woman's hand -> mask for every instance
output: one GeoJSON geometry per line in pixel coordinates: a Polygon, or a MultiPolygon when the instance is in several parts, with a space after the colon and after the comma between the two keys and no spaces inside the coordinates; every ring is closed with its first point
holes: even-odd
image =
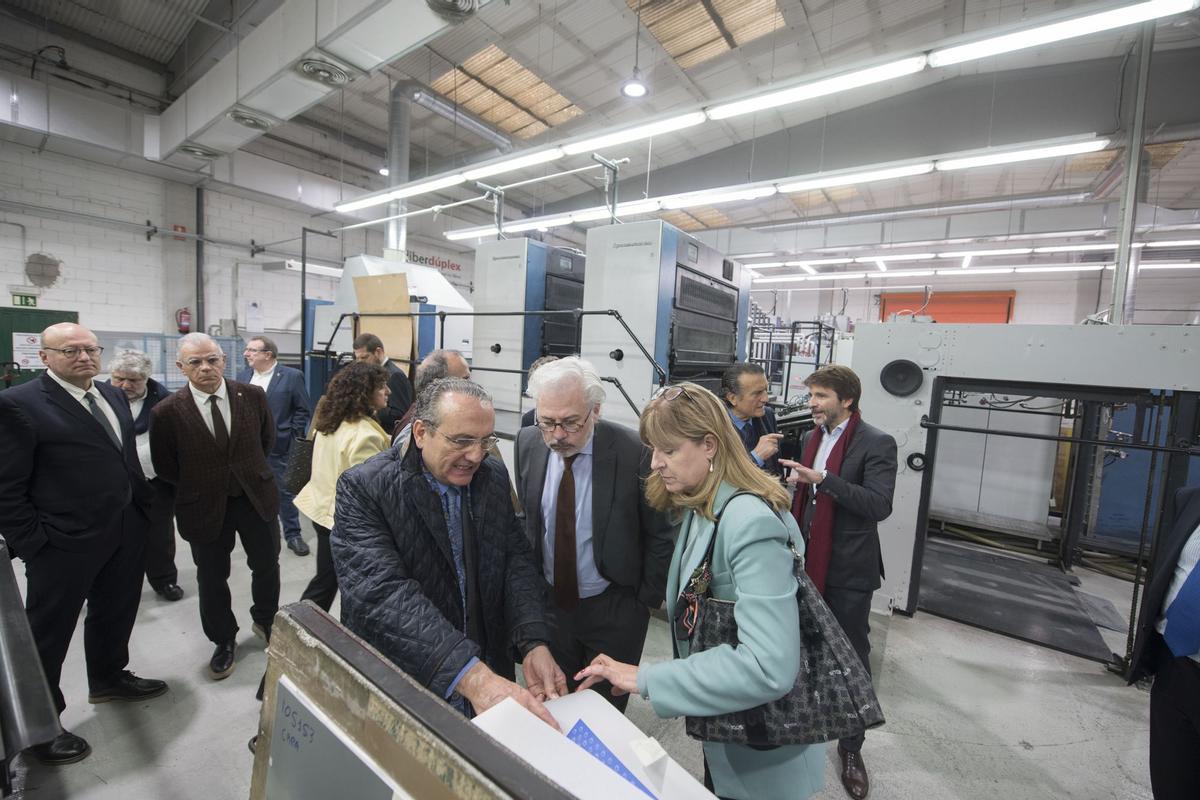
{"type": "Polygon", "coordinates": [[[608,681],[612,686],[612,692],[613,696],[637,692],[638,666],[622,663],[602,654],[596,657],[589,665],[578,672],[573,680],[581,681],[576,691],[582,691],[602,681],[608,681]]]}

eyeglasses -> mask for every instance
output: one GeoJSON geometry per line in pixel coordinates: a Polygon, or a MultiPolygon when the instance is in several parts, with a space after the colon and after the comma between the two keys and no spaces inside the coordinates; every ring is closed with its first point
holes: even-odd
{"type": "Polygon", "coordinates": [[[102,353],[104,348],[100,346],[90,346],[88,347],[74,347],[60,348],[44,347],[43,349],[60,353],[68,359],[76,359],[81,353],[85,353],[91,358],[98,358],[102,353]]]}
{"type": "Polygon", "coordinates": [[[224,361],[224,355],[212,355],[205,357],[196,357],[190,358],[182,362],[186,366],[193,369],[205,364],[212,366],[216,366],[220,364],[224,361]]]}
{"type": "Polygon", "coordinates": [[[587,415],[580,421],[570,421],[558,422],[550,420],[538,419],[535,423],[536,427],[545,432],[552,433],[556,428],[561,427],[565,433],[575,433],[579,431],[586,425],[595,408],[589,410],[587,415]]]}
{"type": "Polygon", "coordinates": [[[685,387],[677,385],[672,386],[668,385],[660,388],[653,394],[651,399],[662,399],[669,402],[674,400],[682,395],[691,402],[696,402],[695,398],[691,395],[685,387]]]}
{"type": "Polygon", "coordinates": [[[243,352],[246,353],[256,353],[254,354],[266,352],[266,350],[257,348],[246,347],[243,352]]]}
{"type": "Polygon", "coordinates": [[[478,446],[486,452],[490,450],[497,445],[500,438],[494,435],[480,438],[468,437],[454,437],[448,436],[440,431],[436,426],[430,425],[432,429],[449,443],[454,450],[459,451],[466,451],[478,446]]]}

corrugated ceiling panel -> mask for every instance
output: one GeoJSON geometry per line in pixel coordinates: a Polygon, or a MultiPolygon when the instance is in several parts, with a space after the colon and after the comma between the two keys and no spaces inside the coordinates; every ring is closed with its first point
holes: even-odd
{"type": "Polygon", "coordinates": [[[194,22],[195,17],[208,5],[207,0],[174,0],[169,4],[156,0],[122,0],[116,3],[82,2],[78,0],[5,0],[10,5],[37,14],[62,25],[79,30],[127,50],[163,63],[169,60],[194,22]]]}

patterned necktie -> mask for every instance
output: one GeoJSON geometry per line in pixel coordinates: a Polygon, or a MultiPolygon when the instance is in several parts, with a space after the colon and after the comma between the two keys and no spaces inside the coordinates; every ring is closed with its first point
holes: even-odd
{"type": "Polygon", "coordinates": [[[575,481],[573,471],[573,463],[578,454],[563,459],[564,468],[557,495],[555,510],[555,537],[553,577],[555,602],[558,607],[568,611],[574,609],[578,602],[578,587],[576,557],[576,522],[575,481]]]}
{"type": "Polygon", "coordinates": [[[443,496],[443,506],[454,563],[457,581],[464,614],[463,624],[465,631],[467,606],[463,529],[462,522],[462,495],[458,487],[450,486],[443,496]]]}
{"type": "Polygon", "coordinates": [[[99,423],[117,448],[121,449],[122,445],[120,440],[104,412],[99,406],[95,394],[90,391],[84,395],[89,405],[91,414],[99,423]]]}
{"type": "Polygon", "coordinates": [[[223,452],[227,452],[229,443],[228,430],[218,403],[219,398],[215,395],[211,395],[209,399],[212,417],[214,437],[219,448],[223,452]]]}

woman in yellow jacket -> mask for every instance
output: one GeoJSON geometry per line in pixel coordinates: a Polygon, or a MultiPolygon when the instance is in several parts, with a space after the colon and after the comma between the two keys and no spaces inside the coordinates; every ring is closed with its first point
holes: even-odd
{"type": "Polygon", "coordinates": [[[389,447],[389,437],[375,420],[375,412],[387,406],[390,392],[387,385],[388,373],[383,367],[365,362],[354,362],[340,369],[331,380],[315,411],[313,425],[316,435],[313,451],[311,478],[294,500],[296,508],[312,521],[318,536],[317,572],[302,595],[302,600],[311,600],[326,611],[330,609],[338,588],[329,543],[330,528],[333,524],[337,481],[343,472],[389,447]]]}

